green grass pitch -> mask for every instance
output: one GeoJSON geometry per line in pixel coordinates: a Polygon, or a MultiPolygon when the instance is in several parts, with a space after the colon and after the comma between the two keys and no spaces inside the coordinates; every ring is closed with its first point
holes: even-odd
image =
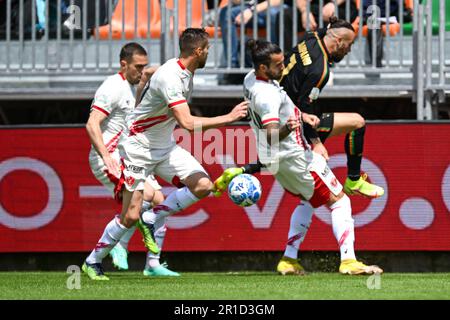
{"type": "MultiPolygon", "coordinates": [[[[280,276],[272,272],[212,273],[185,273],[179,278],[148,278],[137,272],[109,272],[110,281],[102,282],[92,281],[82,273],[80,280],[80,289],[68,289],[67,284],[70,274],[62,272],[0,272],[0,299],[147,299],[151,300],[162,299],[175,300],[206,299],[210,300],[233,299],[291,300],[296,299],[450,299],[450,273],[384,273],[379,279],[371,278],[368,282],[369,276],[346,276],[335,273],[311,273],[305,276],[280,276]],[[368,288],[367,282],[372,289],[368,288]]],[[[76,281],[68,281],[74,285],[76,281]]]]}

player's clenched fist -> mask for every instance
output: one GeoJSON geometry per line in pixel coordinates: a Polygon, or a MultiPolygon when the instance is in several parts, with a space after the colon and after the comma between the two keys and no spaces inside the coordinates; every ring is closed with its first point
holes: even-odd
{"type": "Polygon", "coordinates": [[[249,103],[248,101],[243,101],[234,107],[232,111],[229,114],[231,118],[231,121],[229,122],[233,122],[241,119],[246,117],[247,115],[247,111],[249,103]]]}
{"type": "Polygon", "coordinates": [[[315,129],[319,126],[320,122],[320,119],[315,115],[302,112],[301,117],[302,115],[302,121],[308,124],[309,124],[315,129]]]}
{"type": "Polygon", "coordinates": [[[287,118],[286,126],[289,131],[292,131],[300,127],[300,122],[298,118],[299,117],[293,116],[289,116],[288,120],[287,118]]]}

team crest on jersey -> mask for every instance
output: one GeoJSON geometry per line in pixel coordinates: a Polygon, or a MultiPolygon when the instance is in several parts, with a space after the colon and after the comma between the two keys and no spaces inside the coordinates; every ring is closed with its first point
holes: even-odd
{"type": "Polygon", "coordinates": [[[135,182],[135,178],[130,176],[131,177],[127,177],[126,176],[125,181],[127,184],[127,185],[132,186],[135,182]]]}
{"type": "Polygon", "coordinates": [[[338,182],[336,178],[334,176],[331,181],[331,183],[332,187],[336,188],[338,186],[338,182]]]}

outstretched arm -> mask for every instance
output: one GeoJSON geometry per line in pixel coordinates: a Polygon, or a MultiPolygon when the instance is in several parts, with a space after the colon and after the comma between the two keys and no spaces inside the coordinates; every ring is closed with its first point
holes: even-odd
{"type": "Polygon", "coordinates": [[[193,116],[190,112],[189,107],[187,103],[183,103],[172,108],[173,113],[178,123],[182,128],[192,131],[197,128],[204,130],[211,128],[219,127],[236,121],[246,117],[247,115],[247,109],[249,102],[247,101],[243,101],[234,107],[231,112],[225,115],[210,118],[193,116]]]}

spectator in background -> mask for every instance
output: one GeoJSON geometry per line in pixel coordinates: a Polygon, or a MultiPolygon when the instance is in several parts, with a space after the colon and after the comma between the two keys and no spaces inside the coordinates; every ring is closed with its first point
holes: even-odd
{"type": "MultiPolygon", "coordinates": [[[[297,26],[297,32],[308,30],[316,30],[320,25],[320,10],[322,14],[323,27],[326,27],[331,16],[337,16],[342,19],[349,21],[351,23],[358,17],[358,11],[356,5],[355,0],[350,0],[350,14],[348,20],[346,16],[346,0],[323,0],[323,6],[321,9],[319,1],[320,0],[289,0],[284,2],[291,7],[283,9],[284,19],[284,30],[283,34],[284,38],[284,46],[285,50],[290,50],[293,46],[292,40],[293,36],[293,9],[294,1],[297,8],[298,15],[297,26]],[[307,3],[309,1],[310,3],[310,11],[308,16],[307,3]],[[336,5],[337,7],[337,13],[336,10],[336,5]]],[[[275,24],[277,29],[276,34],[279,35],[279,25],[280,13],[275,24]]]]}
{"type": "MultiPolygon", "coordinates": [[[[376,5],[378,8],[378,18],[377,15],[377,11],[368,9],[373,5],[375,5],[375,1],[371,0],[362,0],[363,10],[363,14],[364,24],[368,24],[369,30],[367,36],[365,50],[365,63],[368,65],[372,65],[372,51],[373,37],[375,37],[375,44],[376,48],[375,51],[376,67],[378,68],[382,67],[383,49],[383,36],[381,26],[386,23],[378,20],[380,18],[387,19],[386,14],[386,2],[378,0],[376,1],[376,5]],[[372,21],[369,19],[372,18],[372,21]]],[[[398,0],[390,0],[389,16],[398,18],[398,14],[399,5],[398,0]]],[[[409,20],[405,17],[404,21],[406,22],[409,20]]],[[[409,11],[406,8],[405,12],[409,11]]]]}
{"type": "MultiPolygon", "coordinates": [[[[240,38],[237,28],[243,25],[247,28],[253,28],[253,19],[254,9],[257,13],[257,24],[258,28],[266,28],[267,26],[268,14],[270,15],[270,40],[273,42],[277,42],[276,23],[276,18],[280,10],[280,0],[254,1],[244,1],[244,6],[243,17],[241,14],[241,0],[232,0],[231,13],[228,12],[229,8],[228,5],[222,8],[219,15],[219,24],[221,29],[224,53],[225,61],[227,61],[228,47],[231,46],[231,67],[236,68],[240,67],[239,51],[245,51],[245,48],[239,48],[240,38]],[[231,32],[231,43],[228,43],[228,32],[231,32]],[[231,23],[229,27],[228,13],[230,16],[231,23]],[[269,6],[270,1],[270,12],[268,13],[269,6]]],[[[225,84],[230,83],[242,84],[243,78],[244,75],[240,75],[226,74],[220,83],[225,84]]],[[[245,67],[251,67],[251,62],[248,56],[245,57],[245,67]]],[[[226,62],[222,65],[227,66],[226,62]]]]}

